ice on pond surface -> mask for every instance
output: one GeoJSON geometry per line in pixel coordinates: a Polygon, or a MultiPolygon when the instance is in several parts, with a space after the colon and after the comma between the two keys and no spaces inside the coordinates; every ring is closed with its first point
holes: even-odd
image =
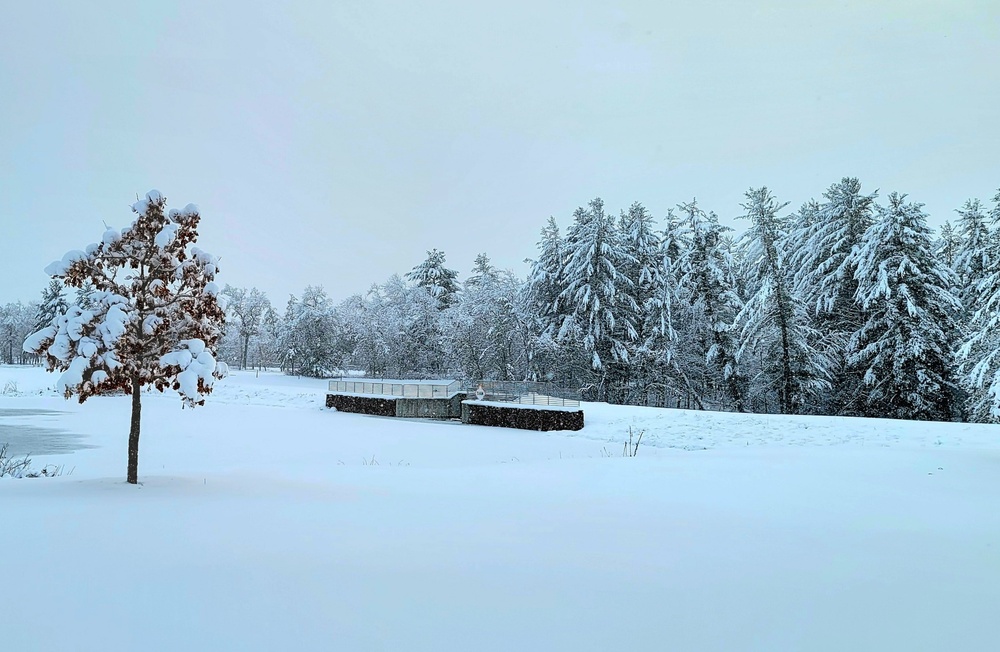
{"type": "Polygon", "coordinates": [[[0,409],[0,446],[8,444],[7,455],[13,457],[27,455],[41,455],[64,454],[92,447],[84,442],[84,436],[40,425],[38,417],[58,416],[64,413],[59,411],[32,409],[0,409]]]}

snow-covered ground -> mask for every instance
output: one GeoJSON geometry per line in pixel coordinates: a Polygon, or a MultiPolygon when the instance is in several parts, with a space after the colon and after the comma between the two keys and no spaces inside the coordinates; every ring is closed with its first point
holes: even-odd
{"type": "Polygon", "coordinates": [[[583,404],[587,426],[580,432],[541,433],[337,413],[323,408],[325,381],[240,372],[219,383],[205,407],[182,411],[179,398],[150,394],[144,399],[139,488],[124,484],[129,402],[126,397],[93,399],[81,406],[52,395],[55,378],[37,369],[0,367],[0,432],[22,425],[73,435],[90,448],[35,457],[36,466],[59,463],[73,474],[53,479],[0,480],[0,552],[4,582],[0,592],[0,650],[1000,650],[1000,428],[994,426],[727,414],[583,404]],[[645,431],[637,458],[620,456],[629,428],[645,431]]]}

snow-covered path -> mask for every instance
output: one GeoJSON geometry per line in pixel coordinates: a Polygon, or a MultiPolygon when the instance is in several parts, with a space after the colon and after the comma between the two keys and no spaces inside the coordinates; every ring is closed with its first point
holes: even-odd
{"type": "Polygon", "coordinates": [[[0,480],[0,546],[7,583],[0,595],[0,631],[9,650],[452,650],[1000,650],[1000,627],[993,622],[1000,599],[1000,455],[994,427],[835,419],[741,416],[587,405],[587,427],[579,433],[538,433],[340,414],[322,409],[322,382],[237,374],[196,411],[181,410],[177,400],[152,396],[145,402],[139,488],[123,484],[128,400],[101,399],[79,406],[45,394],[46,377],[0,367],[0,387],[6,373],[18,373],[20,396],[0,397],[0,409],[60,409],[53,422],[83,435],[94,448],[36,460],[76,467],[72,475],[50,480],[0,480]],[[629,425],[647,431],[637,459],[619,457],[629,425]]]}

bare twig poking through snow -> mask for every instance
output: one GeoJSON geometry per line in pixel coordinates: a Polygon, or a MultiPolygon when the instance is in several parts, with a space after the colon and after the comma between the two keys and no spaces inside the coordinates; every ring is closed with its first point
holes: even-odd
{"type": "Polygon", "coordinates": [[[624,457],[636,457],[639,446],[645,430],[640,430],[637,435],[633,433],[632,426],[629,427],[628,440],[624,443],[623,454],[624,457]]]}
{"type": "Polygon", "coordinates": [[[8,444],[0,445],[0,478],[5,477],[14,477],[18,478],[23,477],[26,471],[30,468],[31,460],[27,454],[22,458],[13,459],[8,456],[8,444]]]}
{"type": "Polygon", "coordinates": [[[8,456],[9,444],[4,444],[0,445],[0,478],[6,477],[21,478],[55,477],[63,474],[64,467],[55,465],[48,465],[36,471],[31,470],[32,461],[29,454],[25,454],[24,458],[12,458],[8,456]]]}

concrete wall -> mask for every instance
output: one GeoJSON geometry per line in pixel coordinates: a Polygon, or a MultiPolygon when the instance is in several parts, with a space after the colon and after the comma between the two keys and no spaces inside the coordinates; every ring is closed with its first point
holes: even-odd
{"type": "Polygon", "coordinates": [[[467,397],[463,392],[449,399],[411,398],[396,398],[395,416],[399,417],[422,418],[436,418],[440,419],[457,418],[461,417],[461,401],[467,397]]]}
{"type": "Polygon", "coordinates": [[[468,397],[465,393],[459,393],[451,398],[380,398],[351,394],[327,393],[326,403],[327,407],[332,407],[344,412],[348,412],[387,416],[418,418],[436,418],[440,419],[459,418],[462,412],[462,401],[468,397]]]}

